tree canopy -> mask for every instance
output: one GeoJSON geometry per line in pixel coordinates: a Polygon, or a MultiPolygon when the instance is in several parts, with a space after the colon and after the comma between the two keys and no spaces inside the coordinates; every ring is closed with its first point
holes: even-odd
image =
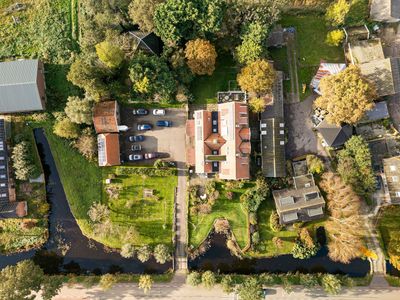
{"type": "Polygon", "coordinates": [[[79,124],[92,124],[92,102],[90,99],[86,98],[82,99],[76,96],[69,96],[67,102],[65,109],[65,112],[69,119],[73,122],[79,124]]]}
{"type": "Polygon", "coordinates": [[[257,278],[251,277],[243,282],[239,287],[238,290],[239,299],[242,300],[259,300],[263,299],[262,287],[257,278]]]}
{"type": "Polygon", "coordinates": [[[165,43],[170,44],[174,44],[178,43],[183,39],[189,40],[204,36],[209,33],[216,33],[220,28],[225,9],[224,0],[167,0],[159,5],[157,5],[154,16],[155,33],[160,36],[165,43]]]}
{"type": "Polygon", "coordinates": [[[271,93],[276,76],[276,73],[273,67],[269,62],[265,60],[259,59],[249,64],[242,68],[240,72],[237,76],[237,80],[239,84],[242,89],[248,92],[253,92],[257,94],[271,93]]]}
{"type": "Polygon", "coordinates": [[[325,17],[328,22],[333,26],[339,26],[344,24],[346,16],[350,9],[350,3],[346,0],[336,0],[338,1],[332,3],[327,9],[325,17]]]}
{"type": "Polygon", "coordinates": [[[260,98],[254,97],[250,99],[248,103],[249,109],[252,112],[256,113],[260,113],[264,111],[266,106],[266,102],[264,98],[260,98]]]}
{"type": "Polygon", "coordinates": [[[350,66],[339,74],[323,77],[320,83],[320,88],[322,95],[315,102],[314,106],[327,110],[328,114],[326,118],[329,123],[339,125],[343,123],[354,124],[358,122],[364,115],[366,111],[371,110],[374,106],[374,100],[376,97],[376,89],[374,85],[369,82],[362,76],[358,67],[354,66],[350,66]]]}
{"type": "Polygon", "coordinates": [[[71,122],[70,118],[65,117],[60,120],[57,120],[53,127],[53,131],[57,136],[62,137],[68,139],[73,139],[78,138],[79,134],[79,126],[75,123],[71,122]]]}
{"type": "Polygon", "coordinates": [[[157,95],[162,99],[160,100],[167,102],[172,100],[172,96],[177,91],[176,82],[166,63],[162,58],[155,56],[148,56],[143,53],[137,53],[132,60],[129,68],[130,74],[130,78],[133,84],[133,90],[138,96],[153,100],[153,98],[157,95]]]}
{"type": "Polygon", "coordinates": [[[117,46],[108,41],[102,41],[104,42],[99,43],[95,46],[96,50],[96,52],[101,62],[105,64],[107,67],[111,68],[115,68],[119,67],[124,59],[124,52],[117,46]]]}
{"type": "Polygon", "coordinates": [[[244,34],[241,35],[241,39],[242,41],[240,45],[236,47],[236,51],[235,56],[239,62],[244,64],[252,62],[263,57],[266,53],[266,42],[268,34],[268,28],[262,24],[258,22],[252,23],[244,30],[244,34]]]}
{"type": "Polygon", "coordinates": [[[186,43],[185,56],[187,60],[187,63],[190,69],[194,74],[201,75],[212,75],[215,69],[215,64],[217,56],[217,53],[214,46],[208,41],[203,39],[195,39],[197,40],[192,40],[186,43]]]}
{"type": "Polygon", "coordinates": [[[376,184],[374,172],[372,168],[372,158],[370,150],[366,141],[360,136],[354,136],[346,142],[343,150],[339,151],[338,156],[338,165],[337,170],[346,184],[350,184],[355,192],[361,196],[370,196],[375,190],[375,186],[376,184]]]}
{"type": "Polygon", "coordinates": [[[140,29],[145,32],[152,32],[154,29],[154,13],[157,5],[163,1],[161,0],[145,0],[147,1],[139,0],[133,0],[129,6],[129,15],[132,20],[134,24],[138,24],[140,29]]]}
{"type": "Polygon", "coordinates": [[[49,300],[58,294],[62,284],[60,281],[54,278],[49,278],[45,276],[42,269],[30,260],[25,260],[18,263],[14,266],[8,266],[1,270],[0,275],[0,300],[31,300],[36,297],[31,293],[41,291],[43,300],[49,300]]]}

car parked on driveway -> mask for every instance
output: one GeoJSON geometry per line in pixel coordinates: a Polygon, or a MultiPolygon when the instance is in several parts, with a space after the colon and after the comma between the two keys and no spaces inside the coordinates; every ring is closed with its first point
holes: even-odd
{"type": "Polygon", "coordinates": [[[171,121],[161,120],[159,121],[157,121],[156,124],[158,127],[170,127],[172,126],[172,122],[171,121]]]}
{"type": "Polygon", "coordinates": [[[142,135],[138,135],[134,136],[129,136],[128,140],[131,142],[140,142],[144,141],[145,137],[142,135]]]}
{"type": "Polygon", "coordinates": [[[154,109],[153,111],[153,115],[158,116],[164,116],[165,114],[165,109],[154,109]]]}
{"type": "Polygon", "coordinates": [[[131,150],[135,152],[136,151],[141,151],[142,149],[141,145],[139,144],[133,144],[131,148],[131,150]]]}
{"type": "Polygon", "coordinates": [[[137,129],[138,131],[142,131],[151,130],[152,129],[152,125],[148,124],[139,124],[137,125],[137,129]]]}
{"type": "Polygon", "coordinates": [[[152,153],[145,153],[144,156],[145,159],[153,159],[158,157],[159,156],[158,153],[154,152],[150,152],[152,153]]]}
{"type": "Polygon", "coordinates": [[[137,109],[133,109],[132,111],[133,115],[146,115],[148,114],[148,110],[143,108],[139,108],[137,109]]]}
{"type": "Polygon", "coordinates": [[[136,161],[143,160],[143,155],[141,154],[130,154],[128,157],[129,160],[132,161],[136,161]]]}

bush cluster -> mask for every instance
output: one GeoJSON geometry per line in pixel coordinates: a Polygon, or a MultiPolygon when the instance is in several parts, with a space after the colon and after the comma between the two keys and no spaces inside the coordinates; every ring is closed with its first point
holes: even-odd
{"type": "Polygon", "coordinates": [[[121,166],[116,168],[116,175],[146,175],[152,177],[152,176],[157,177],[163,177],[172,176],[176,175],[176,169],[171,168],[161,169],[154,168],[134,167],[123,167],[121,166]]]}

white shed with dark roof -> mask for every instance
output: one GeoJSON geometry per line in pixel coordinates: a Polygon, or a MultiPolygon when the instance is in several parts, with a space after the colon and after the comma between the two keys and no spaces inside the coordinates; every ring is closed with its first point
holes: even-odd
{"type": "Polygon", "coordinates": [[[44,109],[46,99],[45,92],[44,69],[43,65],[37,58],[32,60],[18,60],[14,61],[0,62],[0,113],[11,113],[35,111],[39,111],[44,109]]]}

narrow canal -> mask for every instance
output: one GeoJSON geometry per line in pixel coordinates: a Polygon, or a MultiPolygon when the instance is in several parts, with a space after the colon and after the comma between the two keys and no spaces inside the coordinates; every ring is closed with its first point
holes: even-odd
{"type": "MultiPolygon", "coordinates": [[[[102,245],[85,237],[81,232],[70,210],[56,167],[48,142],[42,129],[35,129],[34,134],[44,170],[46,180],[47,198],[51,206],[51,212],[49,217],[50,227],[50,238],[42,249],[7,256],[0,254],[0,268],[17,263],[22,260],[32,258],[49,274],[64,273],[86,273],[91,272],[97,274],[112,272],[141,273],[162,273],[171,267],[170,263],[162,265],[156,263],[154,258],[144,264],[135,259],[124,259],[116,252],[111,252],[102,245]],[[69,250],[62,256],[62,247],[69,250]]],[[[368,274],[370,267],[368,260],[357,259],[348,264],[343,264],[331,261],[327,255],[327,249],[324,245],[316,256],[305,260],[295,259],[290,254],[271,258],[255,259],[239,259],[231,255],[225,245],[226,240],[224,235],[214,234],[211,237],[211,247],[205,254],[189,262],[189,268],[193,270],[212,270],[224,273],[239,273],[244,274],[268,272],[274,273],[285,272],[323,273],[344,274],[354,277],[360,277],[368,274]]],[[[324,237],[319,238],[320,244],[325,244],[324,237]]]]}
{"type": "Polygon", "coordinates": [[[86,273],[91,272],[96,274],[100,274],[109,272],[142,273],[162,273],[172,267],[171,263],[159,264],[153,258],[146,263],[142,263],[136,259],[126,259],[121,257],[119,253],[108,250],[101,244],[87,238],[83,235],[70,210],[48,142],[42,129],[35,129],[34,134],[44,170],[46,181],[47,199],[51,207],[51,212],[49,217],[50,229],[50,236],[48,241],[42,249],[8,256],[0,255],[0,268],[15,264],[19,261],[31,258],[43,268],[47,274],[65,273],[86,273]],[[64,255],[61,254],[64,249],[64,255]]]}
{"type": "Polygon", "coordinates": [[[290,255],[285,255],[269,258],[250,259],[248,258],[240,259],[231,255],[226,246],[226,239],[225,235],[213,233],[211,237],[211,242],[209,250],[201,256],[189,262],[189,268],[193,270],[211,270],[222,273],[238,273],[242,274],[261,273],[265,272],[274,273],[298,272],[305,273],[319,273],[346,274],[351,277],[362,277],[368,274],[370,270],[370,264],[368,260],[356,259],[348,264],[344,264],[332,261],[327,255],[328,251],[325,245],[325,234],[322,229],[322,233],[319,229],[319,241],[322,246],[317,255],[309,259],[297,259],[290,255]]]}

